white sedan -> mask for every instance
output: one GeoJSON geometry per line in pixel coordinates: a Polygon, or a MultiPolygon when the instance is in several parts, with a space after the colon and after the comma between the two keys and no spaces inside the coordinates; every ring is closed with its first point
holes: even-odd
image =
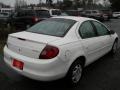
{"type": "Polygon", "coordinates": [[[115,53],[117,49],[118,40],[118,36],[117,35],[114,31],[110,31],[107,27],[100,22],[96,20],[88,18],[78,17],[66,16],[62,16],[60,17],[56,17],[52,18],[42,21],[25,31],[11,34],[9,34],[6,46],[4,48],[4,59],[5,63],[20,74],[21,74],[32,79],[43,81],[49,81],[56,80],[61,78],[66,77],[67,81],[72,85],[77,85],[79,82],[82,74],[83,68],[109,52],[115,53]]]}

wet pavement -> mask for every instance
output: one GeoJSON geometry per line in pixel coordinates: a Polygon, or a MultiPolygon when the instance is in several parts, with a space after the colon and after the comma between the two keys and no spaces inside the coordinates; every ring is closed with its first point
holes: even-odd
{"type": "MultiPolygon", "coordinates": [[[[81,81],[78,86],[74,88],[70,88],[70,86],[66,86],[65,82],[62,80],[55,81],[51,82],[43,82],[32,80],[28,78],[22,76],[15,72],[6,65],[3,61],[3,55],[0,55],[0,90],[44,90],[42,89],[51,90],[68,90],[66,89],[73,90],[120,90],[120,48],[119,48],[116,54],[113,56],[109,54],[106,55],[84,69],[83,76],[81,80],[81,81]]],[[[105,24],[111,28],[111,29],[116,31],[120,37],[120,19],[118,20],[114,19],[108,22],[105,22],[105,24]]],[[[120,47],[120,42],[119,45],[120,47]]]]}

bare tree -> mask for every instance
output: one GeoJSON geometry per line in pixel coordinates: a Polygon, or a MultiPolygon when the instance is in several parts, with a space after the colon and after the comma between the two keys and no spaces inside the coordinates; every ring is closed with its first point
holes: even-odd
{"type": "Polygon", "coordinates": [[[53,0],[46,0],[46,3],[50,8],[53,4],[53,0]]]}
{"type": "Polygon", "coordinates": [[[25,0],[16,0],[15,5],[15,9],[17,10],[23,7],[27,6],[27,4],[25,0]]]}

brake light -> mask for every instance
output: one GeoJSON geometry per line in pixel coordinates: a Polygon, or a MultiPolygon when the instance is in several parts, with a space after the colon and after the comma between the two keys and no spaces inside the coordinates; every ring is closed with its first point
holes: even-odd
{"type": "Polygon", "coordinates": [[[43,50],[40,55],[39,58],[40,59],[51,59],[57,56],[59,52],[59,49],[58,48],[53,46],[47,45],[43,50]]]}
{"type": "Polygon", "coordinates": [[[39,19],[36,17],[32,17],[33,22],[38,22],[39,19]]]}

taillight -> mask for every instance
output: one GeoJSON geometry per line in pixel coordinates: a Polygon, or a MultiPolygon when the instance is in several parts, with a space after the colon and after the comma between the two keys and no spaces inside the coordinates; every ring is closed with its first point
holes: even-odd
{"type": "Polygon", "coordinates": [[[33,22],[38,22],[39,19],[36,17],[32,17],[33,22]]]}
{"type": "Polygon", "coordinates": [[[40,55],[39,58],[40,59],[51,59],[55,57],[59,54],[59,49],[58,48],[53,46],[47,45],[43,50],[40,55]]]}

